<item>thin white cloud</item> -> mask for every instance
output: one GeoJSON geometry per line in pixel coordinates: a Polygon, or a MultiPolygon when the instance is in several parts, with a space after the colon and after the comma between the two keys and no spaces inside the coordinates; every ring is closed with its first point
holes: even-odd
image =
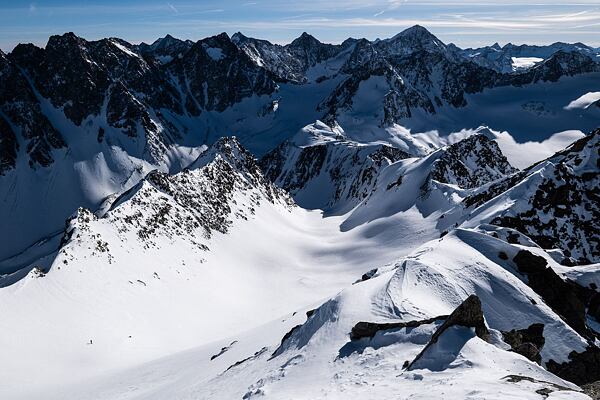
{"type": "Polygon", "coordinates": [[[167,3],[167,5],[174,13],[178,14],[179,12],[177,8],[171,3],[167,3]]]}

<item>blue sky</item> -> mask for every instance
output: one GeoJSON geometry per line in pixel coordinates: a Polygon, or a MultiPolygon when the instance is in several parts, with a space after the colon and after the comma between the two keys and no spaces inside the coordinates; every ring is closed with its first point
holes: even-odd
{"type": "Polygon", "coordinates": [[[446,1],[410,0],[291,0],[287,1],[241,0],[171,0],[167,1],[115,0],[42,0],[36,1],[0,0],[0,49],[10,51],[18,42],[31,42],[44,46],[49,35],[72,31],[89,40],[112,36],[120,37],[133,43],[143,41],[150,42],[169,33],[176,37],[195,40],[225,31],[230,34],[241,31],[247,35],[286,44],[305,30],[325,42],[340,42],[348,37],[365,37],[370,39],[389,37],[409,26],[420,23],[446,42],[453,42],[463,47],[500,43],[550,43],[555,41],[580,42],[600,47],[600,0],[559,1],[555,0],[450,0],[446,1]]]}

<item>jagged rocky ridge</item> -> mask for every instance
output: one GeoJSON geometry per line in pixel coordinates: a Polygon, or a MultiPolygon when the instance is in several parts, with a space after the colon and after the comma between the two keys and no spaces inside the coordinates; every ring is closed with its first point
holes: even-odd
{"type": "MultiPolygon", "coordinates": [[[[118,38],[87,41],[71,33],[50,37],[44,49],[28,44],[20,44],[8,55],[1,54],[3,118],[13,131],[8,137],[23,135],[33,164],[47,166],[53,161],[53,150],[69,146],[64,126],[48,120],[51,112],[45,104],[45,100],[76,126],[94,124],[97,142],[108,141],[126,148],[126,142],[138,137],[144,149],[142,157],[156,163],[172,144],[183,140],[190,129],[190,120],[210,111],[222,112],[242,100],[256,96],[270,96],[270,100],[258,106],[257,115],[264,115],[264,108],[277,101],[278,85],[288,82],[299,84],[318,83],[335,78],[338,83],[320,102],[318,109],[321,119],[333,127],[336,119],[353,118],[364,111],[358,95],[360,87],[376,85],[378,98],[376,123],[385,126],[413,116],[417,112],[433,114],[442,107],[462,107],[466,105],[465,94],[479,92],[486,88],[557,80],[561,77],[600,70],[587,46],[551,46],[544,49],[545,61],[534,67],[513,73],[502,73],[475,61],[452,46],[447,46],[424,28],[417,25],[389,39],[372,42],[362,39],[349,39],[338,45],[323,44],[306,32],[288,45],[282,46],[236,34],[232,37],[222,34],[193,42],[166,36],[151,44],[132,45],[118,38]]],[[[16,150],[10,138],[3,143],[2,159],[15,159],[16,150]]],[[[13,162],[5,161],[2,169],[12,168],[13,162]]]]}
{"type": "Polygon", "coordinates": [[[382,169],[399,160],[411,157],[411,155],[397,148],[383,144],[360,144],[346,138],[340,128],[330,128],[320,122],[304,129],[293,139],[285,142],[263,157],[260,162],[266,177],[296,198],[300,205],[310,208],[348,210],[367,197],[377,186],[377,178],[382,169]]]}
{"type": "Polygon", "coordinates": [[[100,218],[115,228],[124,242],[131,239],[127,232],[134,232],[137,239],[147,247],[157,245],[156,237],[185,240],[202,250],[208,249],[204,243],[216,232],[226,234],[234,220],[246,220],[254,214],[255,210],[263,201],[280,204],[291,208],[294,204],[285,192],[274,186],[264,178],[253,156],[234,138],[221,138],[188,167],[174,176],[157,171],[152,171],[134,187],[115,198],[110,199],[106,210],[96,214],[81,208],[68,225],[63,244],[73,238],[73,230],[85,231],[90,221],[100,218]],[[238,201],[238,196],[242,196],[243,201],[238,201]]]}
{"type": "Polygon", "coordinates": [[[501,152],[496,142],[481,134],[474,135],[421,158],[422,166],[409,173],[405,171],[393,171],[407,159],[414,159],[418,156],[385,144],[361,144],[348,139],[339,127],[333,129],[318,123],[306,128],[294,137],[263,157],[260,162],[267,178],[290,193],[301,206],[322,209],[335,214],[345,213],[363,202],[368,203],[370,198],[381,196],[394,196],[407,191],[404,196],[425,199],[441,185],[448,188],[444,190],[449,193],[459,191],[461,196],[465,196],[464,190],[472,190],[511,175],[516,172],[501,152]],[[414,175],[415,185],[420,193],[411,193],[411,189],[405,189],[402,182],[414,175]]]}
{"type": "Polygon", "coordinates": [[[464,202],[467,207],[475,210],[478,206],[483,214],[487,208],[492,210],[490,222],[496,225],[513,228],[527,235],[545,249],[561,249],[564,255],[560,261],[566,264],[600,262],[600,247],[597,222],[600,218],[599,168],[600,164],[600,130],[596,130],[569,147],[546,160],[502,180],[467,197],[464,202]],[[514,203],[508,207],[500,206],[496,211],[493,199],[498,196],[499,200],[512,199],[514,203]],[[492,203],[486,207],[485,202],[492,203]]]}

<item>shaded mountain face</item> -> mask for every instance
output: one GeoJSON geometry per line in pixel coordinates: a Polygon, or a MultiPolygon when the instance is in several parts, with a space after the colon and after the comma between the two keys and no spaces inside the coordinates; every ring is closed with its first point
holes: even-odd
{"type": "MultiPolygon", "coordinates": [[[[107,129],[123,132],[125,138],[138,138],[145,143],[147,158],[155,163],[174,142],[181,138],[186,129],[180,125],[175,125],[167,114],[197,116],[204,110],[223,110],[246,97],[272,93],[276,88],[274,77],[261,67],[257,66],[224,35],[206,39],[194,45],[167,36],[151,45],[134,46],[117,38],[112,38],[89,42],[70,33],[60,36],[52,36],[44,49],[29,45],[18,45],[8,57],[2,55],[2,62],[7,71],[3,78],[12,81],[2,86],[6,97],[21,95],[42,106],[45,100],[75,126],[98,124],[98,142],[109,136],[107,129]],[[159,57],[175,57],[168,66],[163,66],[159,57]],[[14,85],[21,85],[24,90],[18,90],[14,85]]],[[[58,132],[45,139],[51,147],[58,147],[58,132]]],[[[52,126],[44,127],[44,122],[36,122],[36,126],[47,131],[52,130],[52,126]]],[[[52,156],[46,155],[43,162],[47,164],[52,156]]],[[[43,147],[48,145],[39,145],[40,151],[48,153],[43,147]]],[[[49,108],[45,113],[54,112],[49,108]]]]}
{"type": "Polygon", "coordinates": [[[49,166],[53,160],[52,149],[59,149],[64,148],[66,144],[60,132],[56,130],[43,112],[36,94],[17,66],[8,59],[4,53],[0,52],[0,130],[2,134],[0,138],[0,157],[1,161],[0,174],[15,168],[20,148],[22,143],[27,161],[30,166],[49,166]]]}
{"type": "Polygon", "coordinates": [[[221,112],[244,98],[271,94],[277,89],[276,76],[262,67],[255,64],[249,56],[238,48],[225,33],[196,42],[186,54],[169,65],[168,70],[175,79],[179,88],[188,88],[182,95],[181,101],[185,106],[187,112],[192,115],[198,115],[204,110],[221,112]]]}
{"type": "MultiPolygon", "coordinates": [[[[327,176],[340,182],[328,187],[333,191],[314,204],[329,207],[344,203],[348,207],[369,197],[370,189],[394,183],[375,179],[376,172],[409,156],[423,157],[443,146],[433,141],[417,145],[409,130],[396,124],[438,118],[442,126],[452,119],[446,117],[449,111],[464,110],[476,116],[480,103],[471,99],[476,94],[498,93],[498,88],[523,89],[524,99],[500,93],[498,98],[511,100],[519,110],[548,125],[574,128],[563,121],[573,121],[577,128],[592,123],[597,107],[572,112],[564,109],[563,96],[573,100],[598,70],[598,64],[582,46],[566,47],[531,67],[506,74],[480,64],[442,42],[423,27],[416,26],[385,40],[348,39],[338,45],[325,44],[307,33],[284,46],[238,34],[213,36],[193,43],[167,36],[149,44],[133,45],[115,37],[90,42],[71,33],[50,37],[44,49],[27,43],[18,46],[9,54],[0,54],[0,196],[3,200],[0,216],[5,225],[6,245],[0,251],[0,258],[9,257],[61,230],[65,219],[81,206],[96,210],[108,196],[131,188],[152,169],[173,174],[188,166],[203,148],[224,136],[235,136],[259,158],[277,148],[282,159],[301,152],[309,170],[327,153],[322,168],[299,179],[297,171],[284,178],[286,168],[269,169],[269,177],[290,189],[327,176]],[[347,143],[284,149],[277,146],[317,120],[324,121],[327,130],[342,129],[347,143]],[[574,98],[563,87],[566,75],[575,77],[574,98]],[[565,93],[550,107],[546,89],[565,93]],[[357,180],[347,171],[364,170],[364,176],[357,180]],[[344,167],[336,167],[335,157],[342,157],[344,167]],[[19,227],[21,236],[8,234],[19,227]],[[545,94],[542,102],[538,96],[542,86],[545,94]],[[12,204],[24,205],[15,211],[12,204]]],[[[479,169],[462,176],[458,164],[453,167],[461,179],[438,176],[440,184],[465,190],[478,183],[479,169]]],[[[460,126],[456,129],[479,127],[486,117],[473,126],[460,126]]]]}
{"type": "MultiPolygon", "coordinates": [[[[143,151],[131,154],[157,164],[174,144],[196,142],[210,137],[212,142],[225,131],[224,124],[245,119],[246,123],[235,128],[243,142],[246,135],[254,137],[266,128],[275,129],[278,104],[295,101],[290,96],[307,97],[306,101],[283,119],[295,121],[292,133],[318,118],[330,125],[368,124],[385,128],[422,114],[432,116],[447,108],[462,108],[468,106],[467,96],[494,87],[520,87],[539,82],[554,82],[564,77],[600,71],[592,49],[580,44],[559,44],[537,48],[506,46],[502,50],[518,56],[532,52],[545,58],[533,66],[506,73],[477,61],[469,52],[443,43],[423,27],[414,26],[387,40],[348,39],[339,45],[324,44],[306,33],[285,46],[247,37],[238,32],[231,38],[224,34],[193,42],[180,40],[168,35],[149,44],[132,45],[117,38],[87,41],[71,33],[51,37],[44,49],[29,44],[19,45],[8,55],[0,55],[3,70],[1,90],[4,113],[0,116],[13,131],[3,143],[3,170],[13,166],[16,152],[15,142],[25,146],[32,164],[51,165],[54,150],[70,147],[69,124],[95,128],[93,141],[114,143],[131,153],[130,146],[143,151]],[[307,88],[290,90],[280,95],[280,86],[290,84],[307,88]],[[227,116],[219,117],[214,124],[212,114],[227,112],[227,116]],[[244,107],[243,115],[237,115],[236,107],[244,107]],[[66,125],[60,121],[62,113],[67,120],[66,125]]],[[[259,147],[273,149],[280,141],[259,147]]]]}
{"type": "Polygon", "coordinates": [[[502,47],[496,43],[495,45],[472,49],[461,49],[453,45],[449,45],[452,51],[463,57],[467,57],[482,66],[493,69],[499,72],[506,73],[527,69],[551,57],[556,53],[560,51],[567,53],[576,52],[586,55],[593,59],[599,54],[598,50],[580,43],[571,44],[567,43],[558,42],[547,46],[521,45],[516,45],[509,43],[502,47]]]}
{"type": "Polygon", "coordinates": [[[360,50],[351,56],[342,71],[349,74],[320,106],[325,113],[324,119],[329,122],[336,120],[343,124],[347,120],[356,119],[373,112],[371,104],[365,104],[360,101],[365,92],[379,92],[375,121],[384,127],[421,114],[435,115],[448,107],[458,108],[467,107],[467,95],[480,93],[485,89],[512,86],[520,86],[541,82],[555,82],[561,77],[600,71],[595,55],[573,49],[569,52],[558,50],[545,59],[540,59],[538,63],[511,73],[504,73],[475,62],[447,46],[425,30],[421,28],[406,31],[393,38],[372,44],[367,42],[356,43],[360,50]]]}
{"type": "Polygon", "coordinates": [[[166,35],[165,37],[158,39],[151,44],[142,43],[136,46],[135,46],[140,53],[157,59],[160,63],[165,64],[172,61],[173,59],[180,58],[195,44],[189,40],[184,41],[176,38],[170,35],[166,35]]]}

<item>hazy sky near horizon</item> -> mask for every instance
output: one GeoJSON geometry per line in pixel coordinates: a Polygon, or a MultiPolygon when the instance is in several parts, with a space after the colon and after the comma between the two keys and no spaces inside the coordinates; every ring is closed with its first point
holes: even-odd
{"type": "Polygon", "coordinates": [[[196,40],[225,31],[230,34],[240,31],[249,36],[266,39],[278,43],[286,43],[306,31],[323,41],[337,43],[349,37],[364,37],[371,39],[389,37],[414,24],[423,25],[445,42],[452,42],[462,47],[470,47],[490,44],[521,43],[545,44],[557,41],[578,42],[600,47],[600,0],[509,0],[505,1],[467,0],[430,1],[426,0],[290,0],[286,1],[242,0],[172,0],[166,1],[144,0],[41,0],[35,1],[13,0],[0,0],[0,50],[9,51],[18,43],[30,42],[44,46],[49,36],[71,31],[89,40],[115,36],[134,43],[149,42],[168,34],[184,39],[196,40]]]}

